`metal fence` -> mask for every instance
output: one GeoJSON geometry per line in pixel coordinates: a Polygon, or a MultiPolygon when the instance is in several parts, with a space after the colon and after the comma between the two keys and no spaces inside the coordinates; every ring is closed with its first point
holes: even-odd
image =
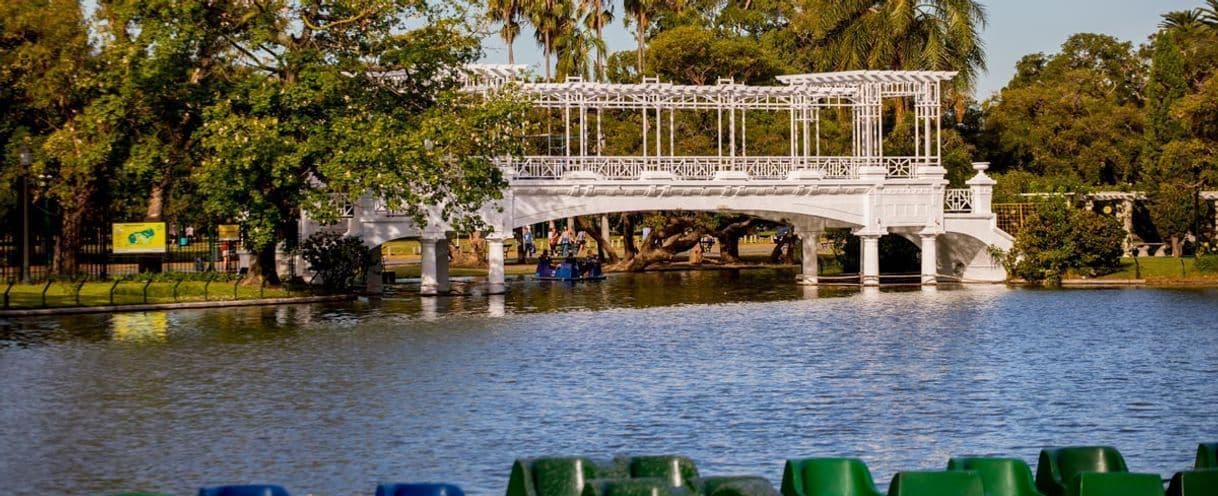
{"type": "MultiPolygon", "coordinates": [[[[107,223],[84,229],[80,248],[77,253],[78,269],[76,276],[92,279],[105,279],[154,270],[165,272],[194,272],[211,271],[237,273],[240,265],[235,242],[217,240],[214,234],[167,236],[165,253],[147,254],[117,254],[113,253],[112,230],[107,223]]],[[[55,236],[50,234],[30,232],[29,276],[32,281],[43,281],[49,277],[53,263],[55,236]]],[[[21,278],[24,245],[20,232],[8,232],[0,233],[0,280],[16,280],[21,278]]]]}
{"type": "Polygon", "coordinates": [[[1012,235],[1017,235],[1022,229],[1026,221],[1035,211],[1036,207],[1036,203],[996,203],[991,206],[997,217],[997,224],[1000,229],[1012,235]]]}

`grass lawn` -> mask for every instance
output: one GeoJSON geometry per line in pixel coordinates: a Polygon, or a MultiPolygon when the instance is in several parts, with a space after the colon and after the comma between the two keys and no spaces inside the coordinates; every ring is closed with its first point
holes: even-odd
{"type": "MultiPolygon", "coordinates": [[[[78,297],[75,284],[68,282],[53,282],[48,289],[45,284],[14,284],[9,293],[9,308],[43,308],[43,291],[46,287],[45,307],[54,307],[144,304],[144,282],[134,281],[124,281],[115,286],[113,282],[95,282],[87,282],[80,287],[78,297]],[[110,294],[113,287],[113,300],[110,294]]],[[[204,287],[206,283],[202,281],[184,281],[177,285],[177,299],[174,298],[174,282],[154,282],[147,286],[147,303],[167,303],[204,301],[204,287]]],[[[207,301],[259,299],[262,295],[267,298],[288,296],[284,288],[266,288],[264,293],[256,286],[237,286],[234,299],[234,283],[217,281],[207,286],[207,301]]],[[[294,292],[293,296],[300,296],[300,292],[294,292]]]]}
{"type": "Polygon", "coordinates": [[[1121,263],[1122,267],[1118,272],[1100,277],[1099,279],[1119,280],[1124,279],[1144,279],[1150,282],[1192,281],[1218,281],[1218,274],[1198,272],[1194,267],[1195,259],[1191,257],[1139,257],[1136,261],[1132,258],[1123,258],[1121,263]]]}

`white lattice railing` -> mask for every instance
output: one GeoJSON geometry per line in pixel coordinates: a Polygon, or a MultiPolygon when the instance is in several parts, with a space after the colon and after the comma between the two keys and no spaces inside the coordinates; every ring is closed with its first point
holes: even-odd
{"type": "Polygon", "coordinates": [[[694,156],[662,157],[607,156],[598,157],[528,156],[523,158],[502,160],[498,163],[515,179],[559,179],[570,173],[587,173],[609,180],[624,180],[639,179],[644,172],[666,172],[681,180],[709,180],[721,173],[742,173],[753,179],[785,179],[794,171],[810,171],[819,172],[829,179],[856,179],[860,167],[868,165],[884,166],[889,178],[913,178],[918,166],[930,163],[926,159],[911,157],[886,157],[875,159],[852,157],[801,157],[779,156],[744,157],[694,156]]]}
{"type": "Polygon", "coordinates": [[[973,197],[971,189],[947,189],[945,197],[945,213],[971,213],[973,209],[973,197]]]}

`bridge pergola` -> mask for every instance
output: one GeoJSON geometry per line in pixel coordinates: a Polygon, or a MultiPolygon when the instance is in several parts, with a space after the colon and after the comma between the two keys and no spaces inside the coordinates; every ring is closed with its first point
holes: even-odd
{"type": "Polygon", "coordinates": [[[931,71],[860,71],[779,76],[780,86],[750,86],[723,79],[712,85],[679,85],[645,77],[642,83],[618,84],[591,82],[576,78],[554,83],[525,82],[525,66],[495,65],[470,65],[464,80],[467,92],[491,92],[512,84],[538,108],[562,112],[562,151],[505,161],[501,164],[517,179],[556,179],[573,175],[586,175],[610,180],[668,176],[688,180],[724,178],[775,179],[814,177],[833,179],[857,179],[861,167],[882,167],[889,178],[913,177],[918,166],[938,166],[941,154],[941,84],[955,76],[955,72],[931,71]],[[716,154],[710,157],[677,154],[675,115],[684,110],[716,113],[716,154]],[[637,111],[642,133],[642,146],[636,156],[606,156],[601,116],[605,109],[637,111]],[[915,119],[912,156],[885,156],[883,106],[886,99],[911,98],[915,119]],[[748,119],[750,112],[771,112],[787,114],[789,153],[782,155],[750,155],[748,145],[748,119]],[[851,156],[822,155],[821,112],[830,109],[845,109],[852,113],[851,156]]]}
{"type": "MultiPolygon", "coordinates": [[[[484,205],[478,214],[488,223],[488,292],[504,292],[504,245],[514,229],[555,219],[629,211],[695,210],[740,213],[792,224],[801,238],[803,253],[816,253],[819,238],[829,228],[847,228],[860,238],[860,285],[879,285],[879,239],[886,234],[900,235],[922,248],[921,280],[933,286],[942,278],[960,281],[1002,281],[1006,271],[989,255],[991,247],[1010,248],[1014,239],[999,229],[991,207],[993,180],[984,174],[988,164],[975,164],[976,174],[963,189],[950,189],[941,162],[941,86],[956,73],[935,71],[861,71],[780,76],[776,86],[750,86],[726,80],[707,85],[680,85],[647,78],[638,83],[610,84],[571,78],[561,82],[529,82],[523,65],[473,65],[460,72],[462,90],[473,94],[515,91],[554,118],[561,115],[562,146],[545,154],[495,159],[509,181],[502,199],[484,205]],[[908,156],[886,154],[884,106],[898,100],[913,111],[914,124],[908,156]],[[713,112],[715,143],[694,156],[678,139],[677,114],[697,112],[706,123],[713,112]],[[640,139],[627,154],[607,154],[604,123],[606,109],[617,119],[638,119],[640,139]],[[767,153],[750,148],[749,122],[766,112],[767,153]],[[833,143],[822,136],[822,116],[835,119],[840,112],[849,115],[849,124],[835,129],[833,143]]],[[[436,213],[421,227],[396,214],[382,201],[367,195],[344,210],[345,234],[361,237],[370,247],[405,236],[421,239],[422,294],[442,294],[448,290],[446,247],[455,228],[436,213]]],[[[804,256],[799,284],[818,285],[817,256],[804,256]]],[[[300,232],[331,227],[311,225],[305,217],[300,232]]]]}

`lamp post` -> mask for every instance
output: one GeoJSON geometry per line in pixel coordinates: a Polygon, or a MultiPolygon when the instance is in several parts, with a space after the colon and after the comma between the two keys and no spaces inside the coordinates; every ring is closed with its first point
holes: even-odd
{"type": "Polygon", "coordinates": [[[29,211],[30,202],[29,199],[29,187],[28,170],[32,163],[32,154],[28,145],[22,144],[19,153],[19,159],[22,170],[23,195],[22,199],[23,211],[22,248],[21,281],[24,283],[30,283],[30,254],[29,211]]]}

